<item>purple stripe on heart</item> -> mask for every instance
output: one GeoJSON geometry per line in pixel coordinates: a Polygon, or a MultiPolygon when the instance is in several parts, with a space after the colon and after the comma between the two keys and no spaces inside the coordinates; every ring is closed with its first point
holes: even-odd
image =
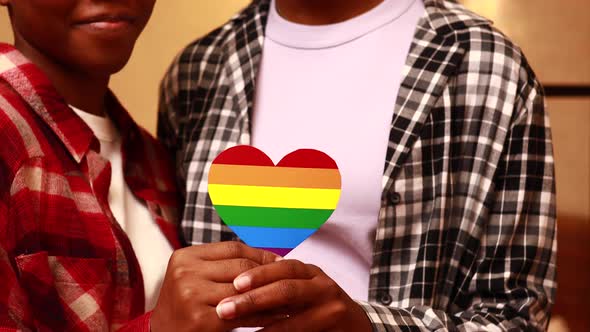
{"type": "Polygon", "coordinates": [[[293,250],[292,248],[259,248],[261,249],[269,251],[274,253],[282,257],[283,257],[293,250]]]}

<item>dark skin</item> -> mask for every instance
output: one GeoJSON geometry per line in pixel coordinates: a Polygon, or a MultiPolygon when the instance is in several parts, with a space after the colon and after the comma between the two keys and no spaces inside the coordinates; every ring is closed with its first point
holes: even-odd
{"type": "Polygon", "coordinates": [[[292,22],[307,25],[322,25],[333,24],[345,21],[360,15],[372,9],[384,1],[382,0],[296,0],[277,0],[276,3],[277,10],[282,17],[292,22]]]}
{"type": "Polygon", "coordinates": [[[252,248],[237,242],[223,242],[190,247],[175,251],[169,262],[157,305],[153,312],[151,320],[151,332],[168,331],[189,331],[202,332],[229,331],[238,327],[253,327],[271,325],[278,321],[284,320],[285,315],[279,311],[262,310],[246,315],[239,319],[225,320],[219,318],[216,312],[216,307],[223,299],[239,294],[233,285],[233,281],[238,275],[276,261],[279,257],[269,252],[252,248]]]}
{"type": "Polygon", "coordinates": [[[278,312],[289,315],[286,319],[279,319],[263,326],[265,332],[299,331],[306,332],[320,332],[324,331],[337,332],[369,332],[373,330],[365,311],[353,300],[328,276],[319,267],[294,260],[282,260],[269,264],[261,265],[243,273],[234,280],[234,287],[242,294],[224,299],[217,308],[219,315],[227,320],[239,319],[266,312],[278,312]]]}

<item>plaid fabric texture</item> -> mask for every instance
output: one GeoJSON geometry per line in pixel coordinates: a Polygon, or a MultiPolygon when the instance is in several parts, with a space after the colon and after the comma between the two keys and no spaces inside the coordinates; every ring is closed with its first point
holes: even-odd
{"type": "MultiPolygon", "coordinates": [[[[141,272],[129,240],[112,215],[108,203],[108,191],[111,173],[109,163],[98,153],[99,143],[90,130],[57,93],[43,73],[11,46],[0,43],[0,331],[108,331],[123,328],[128,330],[149,331],[149,314],[144,314],[144,289],[141,272]]],[[[108,108],[123,137],[123,156],[126,181],[135,194],[145,201],[153,216],[174,247],[180,247],[175,225],[177,193],[172,176],[173,171],[162,146],[136,125],[114,97],[110,96],[108,108]]]]}
{"type": "MultiPolygon", "coordinates": [[[[403,74],[403,80],[396,104],[384,169],[381,209],[378,221],[370,279],[369,303],[362,303],[376,331],[543,331],[547,327],[556,287],[555,265],[556,243],[554,164],[548,117],[545,112],[543,91],[521,51],[486,20],[449,1],[425,0],[426,14],[419,22],[403,74]]],[[[250,142],[250,122],[257,72],[261,59],[269,0],[260,0],[253,3],[223,26],[191,44],[174,61],[162,84],[158,135],[174,151],[186,201],[182,226],[186,240],[194,244],[234,239],[235,235],[222,224],[207,195],[207,173],[212,160],[226,148],[250,142]]]]}

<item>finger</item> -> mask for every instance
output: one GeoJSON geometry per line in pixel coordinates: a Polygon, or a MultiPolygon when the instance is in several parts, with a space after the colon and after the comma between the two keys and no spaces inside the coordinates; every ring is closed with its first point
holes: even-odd
{"type": "Polygon", "coordinates": [[[218,317],[214,306],[199,306],[195,313],[195,317],[192,317],[192,321],[201,323],[196,325],[202,326],[205,321],[206,331],[231,331],[237,328],[244,327],[260,327],[274,324],[275,323],[280,320],[285,319],[286,315],[277,315],[267,314],[255,315],[242,319],[229,321],[225,320],[222,320],[218,317]]]}
{"type": "Polygon", "coordinates": [[[260,266],[260,264],[252,260],[244,258],[240,258],[236,259],[232,259],[213,261],[202,261],[198,264],[196,264],[190,268],[192,273],[198,274],[201,278],[212,281],[222,283],[232,283],[238,275],[260,266]]]}
{"type": "Polygon", "coordinates": [[[296,260],[282,260],[277,262],[252,268],[241,274],[233,281],[235,287],[239,292],[243,292],[269,284],[280,280],[293,279],[310,279],[320,274],[322,270],[312,265],[308,265],[296,260]]]}
{"type": "MultiPolygon", "coordinates": [[[[230,328],[228,330],[244,327],[242,328],[253,328],[258,327],[269,326],[274,324],[279,321],[283,320],[289,317],[288,315],[284,314],[273,313],[266,312],[254,315],[240,319],[232,320],[222,320],[216,316],[215,318],[225,323],[225,326],[230,328]]],[[[212,309],[215,310],[215,308],[212,309]]]]}
{"type": "Polygon", "coordinates": [[[299,313],[295,313],[286,319],[276,321],[268,325],[264,325],[265,327],[259,331],[266,332],[281,332],[285,331],[296,332],[300,331],[303,332],[317,332],[329,330],[332,326],[336,325],[325,312],[324,308],[320,308],[314,307],[299,313]]]}
{"type": "Polygon", "coordinates": [[[280,308],[290,306],[300,306],[311,302],[321,295],[321,287],[313,280],[291,279],[287,280],[281,280],[268,285],[253,289],[245,293],[222,300],[217,307],[217,312],[220,318],[225,319],[233,319],[280,308]]]}
{"type": "Polygon", "coordinates": [[[216,260],[220,260],[242,258],[249,259],[261,265],[271,263],[282,257],[268,251],[253,248],[239,242],[228,242],[230,241],[193,246],[182,249],[183,253],[197,259],[213,261],[216,260]]]}
{"type": "Polygon", "coordinates": [[[197,299],[199,303],[208,305],[214,307],[216,307],[223,299],[237,295],[238,295],[236,291],[231,283],[218,283],[207,281],[203,281],[199,286],[199,288],[195,288],[191,289],[186,288],[183,290],[185,298],[190,299],[190,298],[197,299]]]}

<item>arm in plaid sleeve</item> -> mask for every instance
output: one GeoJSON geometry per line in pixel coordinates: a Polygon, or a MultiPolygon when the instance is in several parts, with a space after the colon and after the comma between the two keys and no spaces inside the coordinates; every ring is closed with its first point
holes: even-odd
{"type": "Polygon", "coordinates": [[[177,79],[179,65],[179,61],[176,59],[173,63],[168,72],[162,81],[160,88],[159,105],[157,127],[157,135],[159,140],[165,145],[168,150],[176,156],[178,133],[179,128],[176,119],[180,110],[177,105],[178,95],[178,84],[177,79]]]}
{"type": "MultiPolygon", "coordinates": [[[[11,265],[6,252],[4,248],[0,247],[0,274],[1,278],[0,287],[0,331],[17,331],[21,330],[32,329],[32,321],[27,299],[18,283],[15,273],[11,265]]],[[[1,215],[0,218],[6,221],[6,215],[1,215]]],[[[0,211],[2,208],[2,202],[0,202],[0,211]]]]}
{"type": "MultiPolygon", "coordinates": [[[[33,321],[28,299],[24,290],[19,283],[15,269],[8,254],[9,250],[7,242],[9,232],[10,190],[12,179],[12,171],[5,156],[17,155],[11,148],[9,144],[5,144],[0,150],[0,331],[16,331],[29,330],[33,329],[33,321]]],[[[10,131],[5,128],[5,119],[2,108],[0,111],[0,132],[5,134],[10,131]]],[[[0,140],[2,137],[6,143],[6,136],[0,134],[0,140]]]]}
{"type": "MultiPolygon", "coordinates": [[[[13,331],[20,331],[35,330],[35,326],[28,300],[23,290],[20,286],[18,282],[17,276],[11,265],[4,248],[0,248],[0,276],[2,276],[2,282],[0,282],[0,331],[6,332],[13,331]]],[[[122,332],[146,332],[150,331],[150,323],[151,312],[137,318],[119,330],[122,332]]],[[[0,218],[7,218],[3,214],[0,218]]]]}
{"type": "Polygon", "coordinates": [[[526,65],[520,71],[520,90],[516,101],[511,124],[495,174],[493,192],[488,193],[492,202],[486,216],[486,229],[482,235],[478,256],[474,266],[466,266],[472,275],[469,285],[453,285],[454,289],[463,288],[471,295],[469,303],[450,303],[451,311],[425,306],[417,306],[406,308],[396,308],[366,303],[360,303],[373,323],[374,331],[546,331],[556,286],[555,277],[556,238],[555,211],[555,191],[552,148],[548,118],[545,112],[541,88],[526,65]]]}
{"type": "MultiPolygon", "coordinates": [[[[64,299],[58,296],[51,282],[52,278],[50,274],[37,273],[33,274],[29,272],[19,274],[16,269],[15,260],[9,253],[14,252],[17,247],[25,250],[27,245],[23,243],[26,239],[34,236],[35,232],[31,231],[27,236],[18,236],[14,224],[22,224],[14,216],[28,215],[22,210],[31,210],[30,206],[40,206],[48,204],[47,200],[42,199],[45,195],[27,190],[20,190],[16,198],[11,196],[7,190],[1,190],[0,195],[0,228],[5,232],[0,239],[0,331],[23,331],[42,329],[56,330],[65,319],[62,315],[61,307],[64,303],[64,299]]],[[[121,331],[150,331],[149,322],[151,313],[147,313],[125,324],[121,331]]],[[[90,322],[79,323],[91,329],[99,328],[90,322]]],[[[7,182],[2,179],[8,172],[0,174],[0,184],[7,182]]],[[[23,179],[17,179],[16,182],[21,183],[28,181],[23,179]]],[[[100,303],[110,307],[111,303],[100,303]]],[[[16,187],[7,184],[6,188],[16,187]]],[[[33,178],[28,180],[32,182],[36,182],[33,178]]]]}

